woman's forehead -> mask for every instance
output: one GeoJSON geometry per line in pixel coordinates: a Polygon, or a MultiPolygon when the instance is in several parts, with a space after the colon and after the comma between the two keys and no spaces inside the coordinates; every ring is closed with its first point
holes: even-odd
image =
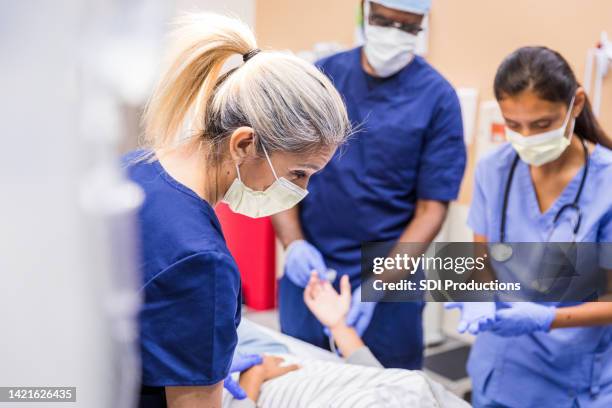
{"type": "Polygon", "coordinates": [[[563,109],[566,103],[562,102],[554,102],[543,99],[533,92],[529,91],[524,91],[519,94],[511,96],[506,96],[498,102],[504,116],[505,116],[536,117],[547,115],[558,115],[563,109]]]}

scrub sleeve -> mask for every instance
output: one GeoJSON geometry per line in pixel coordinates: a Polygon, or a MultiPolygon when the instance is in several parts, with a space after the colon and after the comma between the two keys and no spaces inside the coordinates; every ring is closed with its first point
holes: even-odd
{"type": "Polygon", "coordinates": [[[607,214],[600,227],[598,242],[600,243],[599,258],[599,265],[606,269],[612,269],[612,211],[607,214]]]}
{"type": "Polygon", "coordinates": [[[144,285],[146,301],[140,317],[143,372],[142,382],[148,386],[203,386],[216,384],[227,376],[233,353],[237,341],[236,330],[236,300],[239,295],[235,289],[240,285],[227,278],[232,277],[233,261],[226,254],[215,252],[201,252],[190,255],[171,265],[144,285]]]}
{"type": "Polygon", "coordinates": [[[482,161],[477,164],[475,175],[475,180],[472,199],[468,215],[468,219],[467,222],[469,226],[475,234],[482,235],[489,239],[489,235],[490,231],[488,231],[487,227],[491,223],[486,219],[487,215],[487,204],[483,188],[483,179],[482,181],[483,173],[483,163],[482,161]]]}
{"type": "Polygon", "coordinates": [[[422,151],[419,156],[419,164],[416,183],[417,195],[419,199],[448,202],[457,198],[464,171],[465,146],[463,140],[463,130],[459,100],[454,89],[448,88],[442,95],[431,119],[430,126],[424,139],[422,151]]]}

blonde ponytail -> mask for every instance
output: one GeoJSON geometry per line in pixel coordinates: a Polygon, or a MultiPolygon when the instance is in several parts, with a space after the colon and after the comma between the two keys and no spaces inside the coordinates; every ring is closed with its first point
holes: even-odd
{"type": "Polygon", "coordinates": [[[251,126],[256,136],[270,151],[279,150],[297,152],[328,145],[338,145],[348,137],[350,126],[342,99],[326,76],[310,64],[288,53],[265,51],[253,56],[241,66],[221,77],[220,73],[228,58],[234,55],[244,55],[257,48],[255,37],[247,25],[235,19],[207,13],[186,15],[177,21],[177,28],[173,33],[174,47],[172,58],[145,110],[145,142],[151,150],[170,148],[182,140],[181,130],[188,125],[191,137],[200,138],[218,145],[235,129],[241,126],[251,126]]]}
{"type": "Polygon", "coordinates": [[[174,47],[171,64],[163,75],[145,111],[146,137],[156,148],[172,144],[184,122],[196,99],[201,100],[198,111],[202,111],[224,64],[231,55],[243,54],[256,47],[255,39],[249,27],[237,20],[214,14],[188,14],[176,20],[177,28],[172,34],[172,38],[174,47]]]}

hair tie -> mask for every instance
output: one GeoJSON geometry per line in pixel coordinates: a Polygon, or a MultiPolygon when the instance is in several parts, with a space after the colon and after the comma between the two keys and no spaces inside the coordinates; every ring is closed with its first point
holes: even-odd
{"type": "Polygon", "coordinates": [[[250,59],[259,53],[261,50],[257,48],[255,48],[244,54],[243,55],[243,62],[245,62],[245,63],[250,59]]]}

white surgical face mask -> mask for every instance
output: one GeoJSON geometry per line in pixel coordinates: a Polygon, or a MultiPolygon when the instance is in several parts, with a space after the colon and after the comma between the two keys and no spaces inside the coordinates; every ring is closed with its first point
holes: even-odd
{"type": "Polygon", "coordinates": [[[413,60],[417,41],[417,36],[392,27],[384,27],[369,25],[368,20],[370,9],[369,2],[365,2],[365,25],[364,29],[365,39],[364,51],[367,59],[378,75],[382,77],[388,77],[398,72],[413,60]]]}
{"type": "Polygon", "coordinates": [[[252,218],[257,218],[269,216],[286,210],[293,207],[298,203],[308,194],[307,190],[301,188],[290,181],[282,177],[278,178],[265,148],[262,143],[263,149],[275,179],[274,183],[264,191],[256,191],[251,189],[242,182],[238,166],[236,166],[237,173],[237,177],[229,188],[222,201],[228,204],[228,205],[233,212],[242,214],[252,218]]]}
{"type": "Polygon", "coordinates": [[[555,160],[560,156],[570,144],[574,129],[575,119],[571,118],[571,125],[569,131],[569,136],[565,137],[568,124],[570,120],[574,99],[572,98],[567,115],[561,127],[557,129],[526,137],[506,127],[506,137],[520,157],[522,161],[534,166],[539,166],[555,160]]]}

